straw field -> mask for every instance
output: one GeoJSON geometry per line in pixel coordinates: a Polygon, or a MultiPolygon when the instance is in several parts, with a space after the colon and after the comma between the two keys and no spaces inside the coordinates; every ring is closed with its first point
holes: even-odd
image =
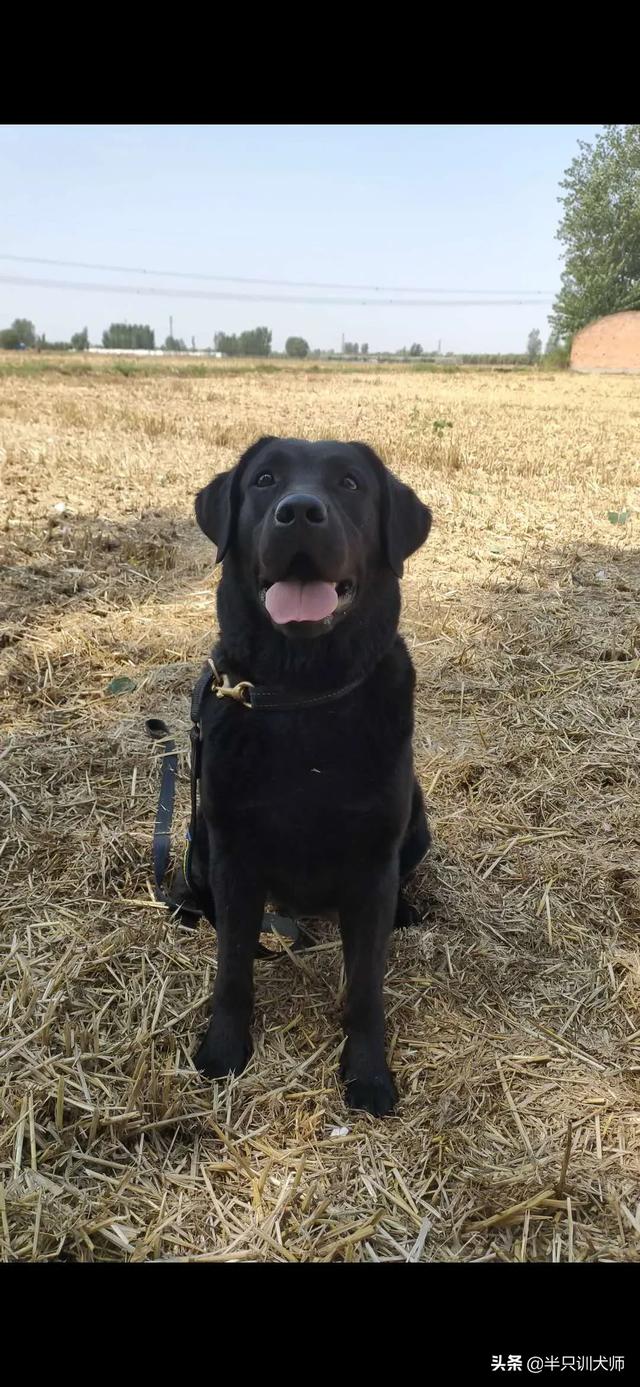
{"type": "Polygon", "coordinates": [[[0,1107],[0,1245],[6,1261],[640,1261],[640,720],[640,384],[631,378],[369,369],[228,370],[223,364],[199,371],[0,371],[2,602],[0,816],[0,1107]],[[434,851],[414,883],[422,926],[393,935],[386,982],[388,1041],[401,1098],[396,1116],[382,1122],[346,1111],[339,1084],[341,954],[335,927],[318,922],[310,951],[256,964],[255,1056],[243,1077],[228,1083],[203,1082],[190,1064],[216,968],[215,934],[204,923],[194,932],[175,926],[151,896],[150,849],[159,767],[143,729],[146,716],[161,716],[175,729],[182,753],[175,831],[180,841],[188,814],[188,698],[215,630],[213,553],[192,520],[193,493],[262,432],[365,439],[432,505],[436,523],[426,547],[407,565],[402,623],[418,672],[415,755],[434,834],[434,851]]]}

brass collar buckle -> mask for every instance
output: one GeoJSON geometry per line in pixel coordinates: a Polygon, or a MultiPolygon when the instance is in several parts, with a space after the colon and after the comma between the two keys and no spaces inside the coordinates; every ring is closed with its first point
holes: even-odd
{"type": "Polygon", "coordinates": [[[227,674],[219,674],[213,661],[210,657],[208,662],[212,669],[214,677],[212,683],[212,689],[218,698],[228,697],[242,704],[246,707],[251,708],[250,691],[254,686],[250,681],[244,680],[232,685],[227,674]]]}

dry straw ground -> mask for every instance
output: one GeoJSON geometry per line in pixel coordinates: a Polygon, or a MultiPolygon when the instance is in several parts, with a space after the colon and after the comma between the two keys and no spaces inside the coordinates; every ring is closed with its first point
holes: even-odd
{"type": "MultiPolygon", "coordinates": [[[[629,378],[290,369],[261,373],[210,367],[204,376],[8,374],[0,382],[4,509],[0,902],[3,910],[0,1239],[6,1260],[543,1261],[640,1260],[640,971],[639,632],[640,384],[629,378]],[[404,627],[418,671],[416,762],[430,808],[436,846],[415,887],[424,925],[393,938],[387,980],[389,1043],[402,1097],[397,1116],[383,1123],[346,1114],[337,1080],[341,971],[336,933],[323,926],[312,952],[257,966],[256,1057],[241,1080],[213,1085],[200,1080],[189,1062],[217,962],[211,930],[177,930],[150,898],[149,852],[158,773],[142,724],[150,713],[168,718],[186,751],[189,688],[214,638],[212,553],[190,519],[194,490],[263,431],[367,439],[432,504],[437,522],[427,546],[410,564],[404,587],[404,627]],[[107,687],[120,674],[136,687],[115,697],[107,687]],[[607,515],[630,507],[636,514],[614,527],[607,515]]],[[[182,760],[178,829],[187,813],[186,763],[182,760]]]]}

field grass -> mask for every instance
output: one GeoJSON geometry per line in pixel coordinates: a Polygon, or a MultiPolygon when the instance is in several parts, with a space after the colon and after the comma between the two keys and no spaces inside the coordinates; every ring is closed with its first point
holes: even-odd
{"type": "Polygon", "coordinates": [[[214,375],[273,374],[277,372],[308,374],[329,373],[336,374],[410,372],[448,374],[473,371],[512,372],[524,369],[521,365],[506,364],[471,366],[444,359],[438,362],[418,358],[404,361],[339,358],[298,360],[283,357],[257,358],[199,358],[184,354],[143,357],[133,355],[112,357],[89,353],[68,353],[42,354],[34,352],[0,352],[0,377],[24,378],[47,375],[67,377],[149,377],[154,378],[173,377],[206,379],[214,375]]]}
{"type": "Polygon", "coordinates": [[[0,1241],[4,1260],[640,1261],[640,845],[639,746],[640,724],[640,381],[622,377],[281,367],[264,373],[207,363],[205,373],[25,371],[11,364],[0,383],[2,498],[2,761],[0,765],[1,1045],[0,1241]],[[227,1085],[202,1082],[189,1062],[215,972],[215,938],[208,928],[176,929],[151,897],[149,855],[158,781],[143,719],[159,714],[177,730],[183,754],[176,834],[187,819],[188,694],[215,634],[212,551],[191,520],[195,490],[262,432],[365,439],[434,507],[435,525],[427,546],[406,567],[403,626],[418,672],[415,756],[430,812],[435,848],[414,889],[424,925],[393,937],[387,980],[389,1044],[402,1099],[396,1116],[383,1123],[346,1112],[339,1087],[341,957],[335,931],[323,925],[314,950],[257,966],[255,1057],[245,1076],[227,1085]],[[109,693],[114,676],[128,676],[128,692],[109,693]]]}

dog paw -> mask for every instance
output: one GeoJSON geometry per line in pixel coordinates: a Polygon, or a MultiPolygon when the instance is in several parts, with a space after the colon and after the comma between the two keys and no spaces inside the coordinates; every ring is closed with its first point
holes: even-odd
{"type": "Polygon", "coordinates": [[[193,1057],[195,1068],[207,1078],[216,1079],[226,1078],[229,1074],[238,1075],[242,1073],[249,1061],[252,1051],[250,1037],[229,1037],[219,1038],[206,1034],[193,1057]]]}
{"type": "Polygon", "coordinates": [[[350,1108],[368,1112],[375,1117],[384,1117],[392,1112],[398,1100],[398,1092],[390,1071],[387,1069],[385,1073],[373,1075],[365,1078],[352,1078],[346,1080],[345,1089],[346,1102],[350,1108]]]}

